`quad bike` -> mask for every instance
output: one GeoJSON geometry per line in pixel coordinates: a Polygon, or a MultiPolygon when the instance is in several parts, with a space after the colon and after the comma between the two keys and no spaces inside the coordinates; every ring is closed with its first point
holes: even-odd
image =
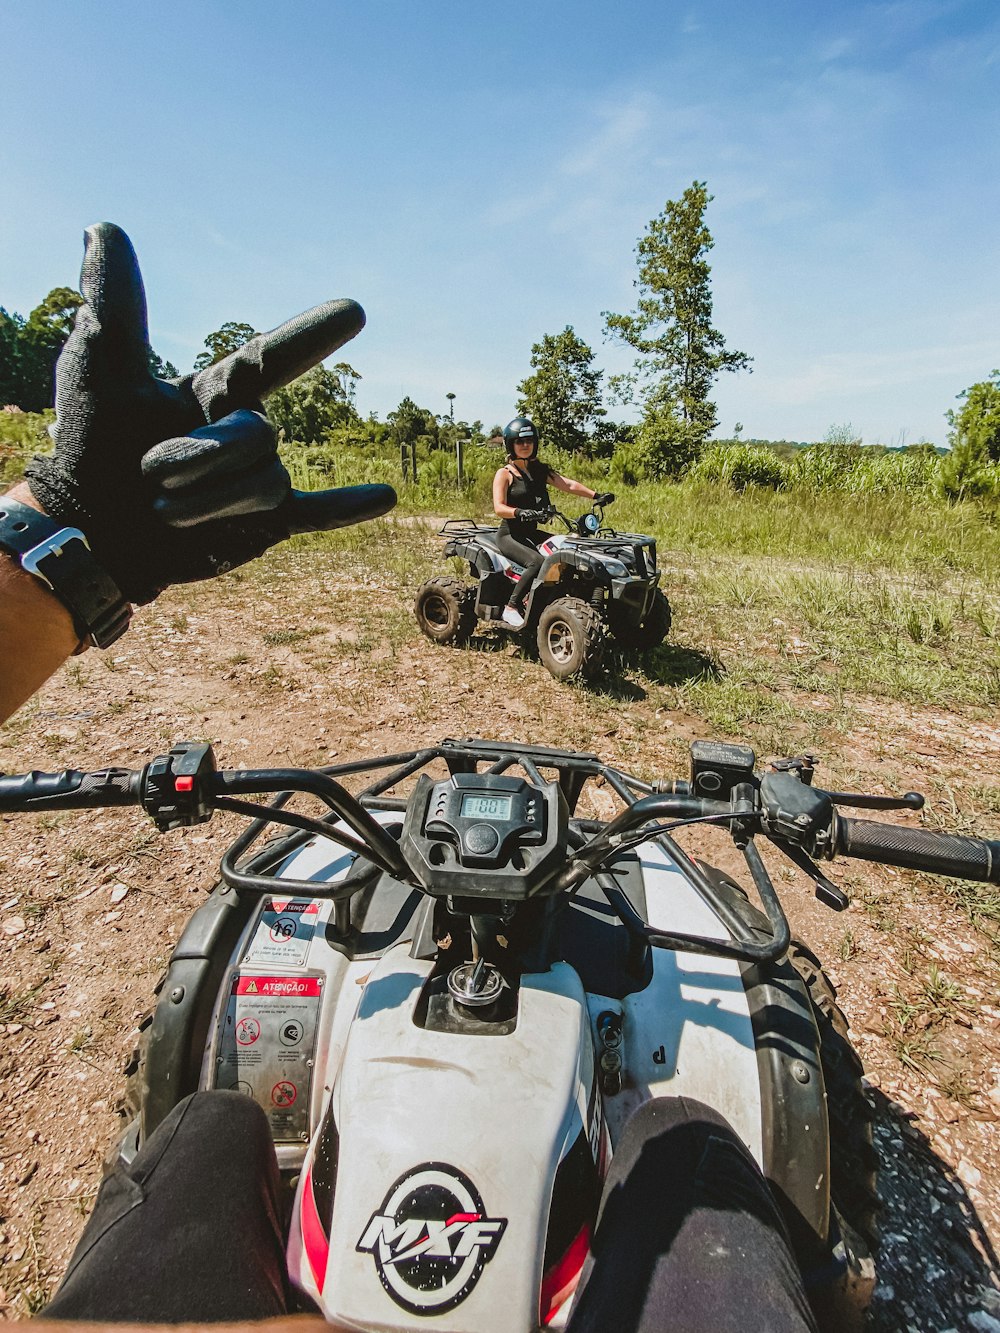
{"type": "MultiPolygon", "coordinates": [[[[575,521],[551,508],[548,516],[559,518],[567,531],[548,538],[538,546],[545,559],[525,604],[525,627],[522,633],[535,641],[542,663],[557,680],[594,673],[601,664],[609,635],[624,648],[645,651],[661,644],[671,625],[671,607],[659,584],[654,537],[618,532],[603,525],[603,506],[596,506],[575,521]]],[[[437,643],[468,643],[479,621],[492,622],[507,631],[500,615],[524,570],[498,551],[498,529],[464,519],[447,521],[440,533],[446,538],[445,554],[467,561],[475,586],[447,576],[434,577],[420,586],[415,601],[415,616],[422,632],[437,643]]]]}
{"type": "Polygon", "coordinates": [[[840,806],[919,809],[923,800],[820,791],[809,757],[781,761],[758,773],[753,750],[734,744],[695,742],[687,780],[649,784],[582,752],[450,739],[422,750],[310,770],[218,771],[209,745],[182,743],[142,768],[0,777],[0,812],[140,804],[162,830],[205,822],[217,808],[254,818],[221,860],[222,881],[191,917],[173,954],[130,1070],[128,1097],[136,1113],[117,1150],[126,1162],[180,1099],[196,1089],[240,1088],[266,1110],[289,1199],[287,1259],[293,1284],[326,1315],[362,1329],[527,1330],[564,1324],[587,1250],[603,1179],[629,1116],[649,1097],[683,1093],[719,1110],[755,1155],[784,1214],[822,1328],[855,1327],[873,1289],[877,1202],[871,1115],[844,1019],[814,954],[794,941],[755,839],[764,838],[812,878],[821,901],[838,910],[848,901],[816,863],[840,855],[1000,884],[1000,844],[844,817],[840,806]],[[732,835],[761,903],[756,908],[732,879],[680,850],[677,829],[710,822],[732,835]],[[614,817],[592,820],[588,782],[617,797],[614,817]],[[294,793],[310,793],[327,807],[317,819],[289,807],[294,793]],[[278,793],[268,806],[243,799],[249,794],[278,793]],[[354,796],[339,781],[351,775],[363,788],[354,796]]]}

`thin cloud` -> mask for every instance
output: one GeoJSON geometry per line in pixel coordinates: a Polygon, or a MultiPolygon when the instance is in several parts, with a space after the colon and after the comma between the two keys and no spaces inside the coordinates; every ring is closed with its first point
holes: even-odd
{"type": "Polygon", "coordinates": [[[766,387],[774,401],[791,406],[801,406],[822,398],[836,397],[846,402],[862,391],[891,389],[932,378],[964,380],[969,374],[970,366],[987,363],[992,355],[996,359],[996,342],[983,340],[962,345],[953,344],[896,350],[882,354],[862,353],[838,353],[817,358],[780,376],[766,376],[766,387]]]}
{"type": "Polygon", "coordinates": [[[602,107],[597,114],[602,123],[599,129],[586,141],[562,159],[557,168],[560,174],[567,177],[582,177],[604,172],[613,164],[620,163],[623,154],[631,155],[644,144],[659,110],[658,99],[648,92],[635,91],[622,106],[602,107]]]}

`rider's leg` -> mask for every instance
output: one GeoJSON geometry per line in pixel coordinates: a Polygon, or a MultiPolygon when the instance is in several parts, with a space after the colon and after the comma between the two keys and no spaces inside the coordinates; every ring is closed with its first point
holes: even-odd
{"type": "MultiPolygon", "coordinates": [[[[531,544],[518,541],[508,534],[502,534],[498,539],[497,546],[501,553],[508,559],[523,567],[523,572],[510,597],[507,604],[518,612],[522,612],[525,601],[544,560],[544,556],[531,544]]],[[[544,540],[545,534],[539,534],[539,540],[544,540]]]]}
{"type": "Polygon", "coordinates": [[[171,1112],[144,1145],[128,1169],[118,1168],[104,1180],[91,1216],[58,1291],[44,1313],[50,1319],[168,1323],[260,1319],[288,1312],[288,1286],[278,1201],[278,1170],[266,1115],[251,1098],[235,1092],[203,1092],[188,1098],[171,1112]]]}
{"type": "Polygon", "coordinates": [[[687,1098],[662,1098],[646,1102],[628,1123],[613,1158],[588,1259],[568,1325],[569,1333],[722,1333],[805,1333],[816,1328],[781,1217],[758,1165],[726,1121],[711,1109],[687,1098]]]}

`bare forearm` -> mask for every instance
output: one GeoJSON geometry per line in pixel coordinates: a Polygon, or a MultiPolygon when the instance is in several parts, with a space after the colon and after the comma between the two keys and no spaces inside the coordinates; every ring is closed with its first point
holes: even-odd
{"type": "MultiPolygon", "coordinates": [[[[22,570],[16,559],[0,551],[0,722],[4,721],[39,688],[78,647],[78,637],[68,610],[38,579],[22,570]]],[[[11,498],[40,509],[26,483],[20,483],[9,492],[11,498]]]]}
{"type": "Polygon", "coordinates": [[[581,483],[571,479],[559,476],[550,478],[552,484],[562,491],[589,499],[593,499],[597,493],[581,483]]]}

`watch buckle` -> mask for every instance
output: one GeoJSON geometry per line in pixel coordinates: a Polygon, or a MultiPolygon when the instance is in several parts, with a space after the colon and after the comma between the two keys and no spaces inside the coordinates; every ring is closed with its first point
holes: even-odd
{"type": "Polygon", "coordinates": [[[64,546],[70,541],[79,539],[88,550],[92,549],[83,532],[75,528],[65,527],[51,534],[29,550],[21,555],[20,560],[22,568],[37,577],[55,593],[54,585],[40,568],[40,562],[50,556],[61,557],[64,546]]]}

